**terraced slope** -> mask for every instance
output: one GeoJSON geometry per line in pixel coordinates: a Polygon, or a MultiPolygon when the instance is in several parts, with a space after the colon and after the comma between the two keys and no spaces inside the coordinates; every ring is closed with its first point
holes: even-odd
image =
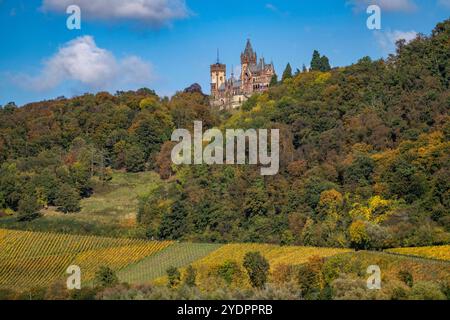
{"type": "Polygon", "coordinates": [[[259,251],[269,262],[272,267],[281,264],[297,265],[302,264],[308,261],[308,259],[314,256],[327,257],[342,253],[351,252],[353,251],[350,249],[325,248],[313,247],[287,246],[282,246],[266,244],[252,244],[228,244],[223,246],[204,258],[195,262],[194,265],[202,265],[213,266],[218,265],[228,260],[233,260],[241,263],[246,253],[253,251],[259,251]]]}
{"type": "Polygon", "coordinates": [[[71,265],[78,265],[81,269],[83,282],[91,281],[100,266],[108,266],[114,270],[118,271],[127,266],[170,246],[172,242],[163,242],[127,239],[119,239],[89,236],[81,236],[23,231],[0,230],[0,288],[12,288],[19,290],[48,285],[59,279],[66,279],[66,269],[71,265]]]}
{"type": "Polygon", "coordinates": [[[421,247],[401,248],[387,249],[386,252],[404,255],[420,257],[446,261],[450,261],[450,245],[444,245],[442,246],[435,246],[421,247]]]}
{"type": "Polygon", "coordinates": [[[121,270],[118,274],[120,280],[129,283],[141,283],[149,281],[165,275],[168,268],[172,266],[179,268],[189,265],[213,252],[221,247],[223,245],[211,244],[185,243],[177,243],[142,260],[121,270]]]}

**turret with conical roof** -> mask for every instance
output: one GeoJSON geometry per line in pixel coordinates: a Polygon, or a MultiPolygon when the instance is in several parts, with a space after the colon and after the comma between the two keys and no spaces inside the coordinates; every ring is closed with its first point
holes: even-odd
{"type": "Polygon", "coordinates": [[[252,64],[256,64],[257,60],[257,56],[255,52],[254,52],[251,44],[250,39],[247,39],[247,43],[245,49],[243,53],[241,53],[241,63],[242,65],[247,64],[247,65],[252,64]]]}

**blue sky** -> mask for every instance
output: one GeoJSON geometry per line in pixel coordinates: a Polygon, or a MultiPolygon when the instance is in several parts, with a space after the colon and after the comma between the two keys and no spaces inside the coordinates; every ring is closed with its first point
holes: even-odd
{"type": "Polygon", "coordinates": [[[450,0],[300,0],[292,1],[270,0],[228,0],[224,1],[202,0],[21,0],[0,0],[0,37],[2,45],[0,52],[0,106],[14,100],[19,105],[63,95],[69,97],[87,92],[126,90],[145,86],[156,90],[159,95],[171,95],[195,82],[200,83],[206,93],[209,87],[209,65],[215,61],[217,48],[219,48],[221,61],[230,67],[239,65],[239,57],[247,38],[251,39],[254,49],[268,61],[273,60],[277,73],[281,74],[288,61],[295,68],[309,64],[314,48],[328,56],[333,66],[348,65],[367,55],[373,58],[386,57],[393,49],[393,41],[400,37],[410,38],[417,32],[428,34],[436,24],[450,17],[450,0]],[[365,11],[369,3],[379,4],[382,14],[382,29],[378,31],[369,30],[366,26],[368,15],[365,11]],[[81,9],[81,30],[67,30],[65,8],[70,4],[77,4],[81,9]]]}

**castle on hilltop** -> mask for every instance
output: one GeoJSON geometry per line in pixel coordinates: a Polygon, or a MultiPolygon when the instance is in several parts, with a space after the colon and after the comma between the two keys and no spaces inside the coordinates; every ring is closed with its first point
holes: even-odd
{"type": "Polygon", "coordinates": [[[249,39],[247,43],[244,51],[241,55],[241,73],[239,79],[235,78],[233,71],[231,73],[231,77],[227,80],[226,68],[226,64],[221,64],[218,57],[216,63],[210,66],[211,86],[211,105],[223,109],[237,108],[250,97],[253,93],[266,91],[268,89],[271,79],[275,75],[275,71],[273,63],[266,64],[264,58],[257,59],[257,55],[254,51],[249,39]]]}

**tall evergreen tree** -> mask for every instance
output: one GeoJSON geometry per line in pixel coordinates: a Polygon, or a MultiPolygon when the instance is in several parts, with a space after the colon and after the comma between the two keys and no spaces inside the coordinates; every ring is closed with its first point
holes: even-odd
{"type": "Polygon", "coordinates": [[[278,84],[278,76],[275,74],[274,74],[271,79],[269,86],[271,87],[278,84]]]}
{"type": "Polygon", "coordinates": [[[319,52],[316,50],[314,50],[311,62],[311,70],[314,71],[320,71],[325,72],[331,70],[331,69],[328,57],[324,56],[326,55],[321,56],[319,52]]]}
{"type": "Polygon", "coordinates": [[[311,62],[310,67],[312,71],[319,71],[321,66],[321,60],[320,53],[316,50],[314,50],[311,62]]]}
{"type": "Polygon", "coordinates": [[[320,71],[325,72],[330,71],[331,69],[331,68],[328,57],[326,57],[325,55],[320,58],[321,61],[320,66],[320,71]]]}
{"type": "Polygon", "coordinates": [[[283,73],[282,78],[282,82],[283,82],[287,79],[293,78],[292,77],[292,69],[290,63],[288,63],[283,73]]]}

